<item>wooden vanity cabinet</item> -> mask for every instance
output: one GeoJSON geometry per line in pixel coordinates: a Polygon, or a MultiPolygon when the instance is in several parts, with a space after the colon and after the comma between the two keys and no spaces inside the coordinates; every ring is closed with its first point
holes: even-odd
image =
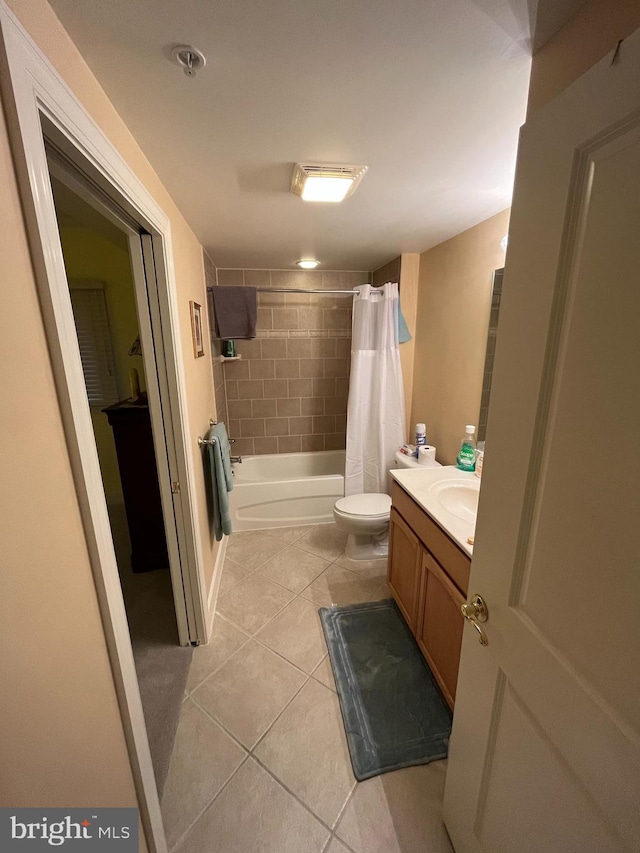
{"type": "Polygon", "coordinates": [[[407,623],[415,634],[417,625],[422,565],[422,550],[420,541],[396,510],[392,507],[390,517],[388,579],[395,599],[407,623]]]}
{"type": "Polygon", "coordinates": [[[392,485],[392,502],[389,537],[388,579],[392,594],[401,611],[451,708],[454,704],[464,621],[460,607],[466,600],[471,558],[459,548],[433,520],[398,484],[392,485]]]}
{"type": "Polygon", "coordinates": [[[422,555],[420,609],[417,628],[415,634],[417,642],[431,669],[434,674],[445,697],[452,708],[454,704],[464,623],[460,608],[466,599],[428,551],[424,550],[422,555]]]}

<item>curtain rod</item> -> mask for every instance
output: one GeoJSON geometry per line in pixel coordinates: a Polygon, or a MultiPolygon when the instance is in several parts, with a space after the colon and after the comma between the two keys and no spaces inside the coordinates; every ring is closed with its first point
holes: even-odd
{"type": "MultiPolygon", "coordinates": [[[[256,291],[260,293],[296,293],[326,295],[359,295],[359,291],[354,289],[352,290],[317,290],[297,288],[256,288],[256,291]]],[[[206,291],[212,292],[215,287],[208,286],[206,291]]]]}

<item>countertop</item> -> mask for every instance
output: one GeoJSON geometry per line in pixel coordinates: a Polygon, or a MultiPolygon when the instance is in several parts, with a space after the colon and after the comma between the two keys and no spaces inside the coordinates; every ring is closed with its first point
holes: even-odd
{"type": "Polygon", "coordinates": [[[465,472],[460,470],[455,466],[402,469],[394,469],[390,471],[392,477],[428,514],[461,549],[471,557],[473,553],[473,546],[468,543],[467,539],[475,534],[475,523],[462,519],[445,508],[430,490],[434,483],[448,479],[468,479],[479,486],[479,480],[473,472],[465,472]]]}

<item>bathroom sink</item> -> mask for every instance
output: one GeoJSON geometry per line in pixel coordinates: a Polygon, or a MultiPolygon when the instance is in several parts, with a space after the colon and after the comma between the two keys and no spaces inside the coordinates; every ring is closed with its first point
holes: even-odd
{"type": "Polygon", "coordinates": [[[391,478],[414,499],[459,547],[471,556],[473,552],[472,538],[475,533],[476,521],[481,481],[473,472],[463,472],[455,466],[428,467],[419,465],[410,469],[390,470],[391,478]]]}
{"type": "Polygon", "coordinates": [[[469,480],[468,478],[453,478],[433,483],[430,491],[444,508],[462,520],[475,524],[478,508],[480,481],[469,480]]]}

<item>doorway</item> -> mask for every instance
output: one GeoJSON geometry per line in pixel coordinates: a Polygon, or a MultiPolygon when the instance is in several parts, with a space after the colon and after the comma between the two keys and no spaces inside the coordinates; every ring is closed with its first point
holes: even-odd
{"type": "MultiPolygon", "coordinates": [[[[64,170],[56,161],[55,151],[48,152],[51,176],[55,209],[104,493],[155,775],[159,794],[163,790],[192,652],[192,645],[180,645],[159,479],[137,309],[133,266],[127,232],[101,213],[99,203],[87,192],[83,199],[64,182],[64,170]]],[[[154,370],[155,358],[146,359],[154,370]]]]}

